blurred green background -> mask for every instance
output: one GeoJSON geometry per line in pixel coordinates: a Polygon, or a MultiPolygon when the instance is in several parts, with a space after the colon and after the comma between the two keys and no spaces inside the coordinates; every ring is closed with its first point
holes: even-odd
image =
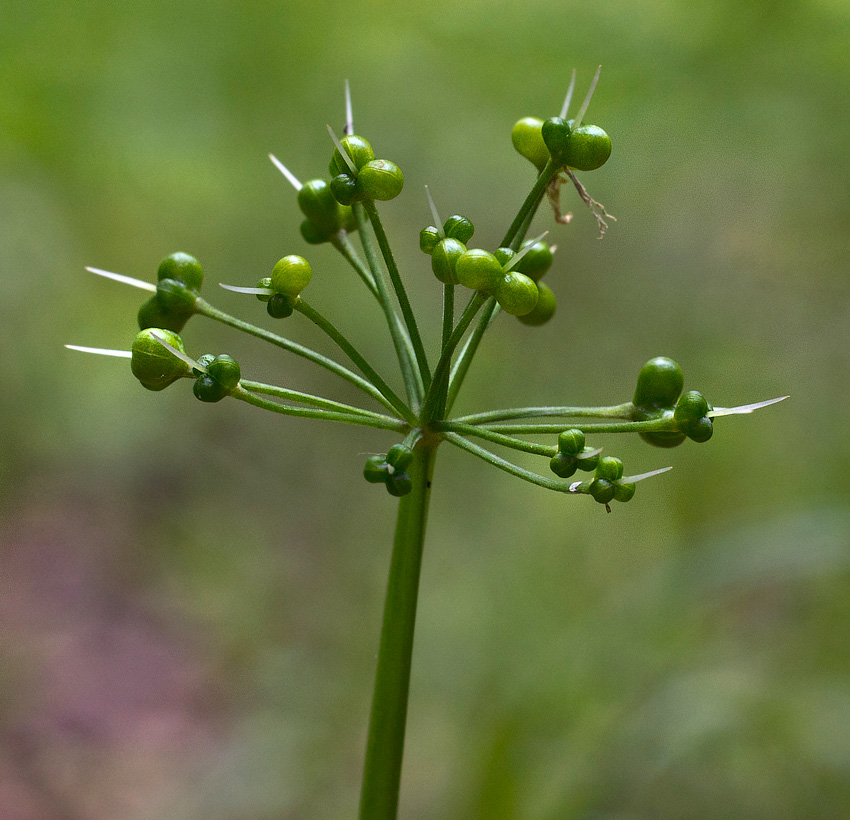
{"type": "MultiPolygon", "coordinates": [[[[719,424],[712,442],[661,452],[629,438],[603,442],[633,472],[674,465],[611,515],[588,499],[546,494],[445,446],[438,460],[422,583],[402,805],[407,820],[625,820],[845,818],[850,815],[850,440],[842,407],[850,401],[850,164],[850,5],[844,0],[461,3],[143,2],[12,0],[0,9],[0,323],[3,391],[0,420],[0,619],[0,815],[7,820],[328,820],[355,816],[395,502],[359,478],[365,452],[386,451],[392,435],[267,416],[235,401],[202,406],[184,383],[156,395],[140,389],[123,362],[69,353],[62,343],[127,348],[142,294],[84,273],[88,264],[151,280],[161,257],[183,249],[203,261],[213,303],[263,323],[261,307],[215,288],[217,281],[252,283],[285,253],[308,253],[315,270],[311,298],[388,372],[393,352],[361,285],[329,247],[306,247],[293,192],[265,157],[272,150],[302,179],[324,174],[330,148],[324,124],[341,127],[343,79],[352,82],[357,130],[405,170],[406,190],[382,211],[432,347],[438,334],[439,291],[416,239],[429,217],[421,187],[429,183],[442,211],[470,214],[482,246],[495,246],[533,180],[533,170],[510,147],[510,127],[520,116],[557,114],[573,66],[581,98],[598,62],[605,68],[587,118],[609,130],[615,147],[609,164],[582,179],[619,220],[600,243],[590,214],[564,189],[573,224],[555,227],[544,209],[533,227],[551,228],[560,250],[547,280],[560,299],[556,320],[536,331],[504,316],[484,343],[458,411],[526,404],[628,401],[641,363],[662,353],[682,363],[687,383],[721,406],[792,394],[783,405],[719,424]]],[[[358,396],[323,370],[196,318],[183,333],[190,353],[230,351],[248,375],[350,401],[358,396]]],[[[333,350],[297,316],[284,332],[325,352],[333,350]]]]}

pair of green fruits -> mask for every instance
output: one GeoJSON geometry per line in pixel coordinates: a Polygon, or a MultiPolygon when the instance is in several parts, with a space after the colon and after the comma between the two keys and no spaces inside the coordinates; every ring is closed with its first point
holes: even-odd
{"type": "Polygon", "coordinates": [[[534,117],[526,117],[517,121],[512,130],[512,141],[516,151],[533,163],[541,172],[551,159],[559,165],[582,171],[592,171],[604,165],[611,153],[611,139],[603,129],[595,125],[575,125],[574,120],[565,120],[560,117],[553,117],[544,121],[534,117]]]}
{"type": "Polygon", "coordinates": [[[665,419],[671,422],[672,430],[640,433],[643,439],[654,446],[670,448],[680,445],[688,438],[699,443],[707,442],[713,434],[713,424],[709,414],[713,408],[700,392],[693,390],[683,393],[684,379],[681,367],[674,361],[666,357],[656,357],[647,362],[640,371],[633,400],[632,421],[652,421],[665,419]]]}
{"type": "Polygon", "coordinates": [[[384,483],[389,494],[396,497],[407,495],[412,489],[412,482],[406,471],[413,458],[413,453],[410,447],[402,443],[398,443],[390,448],[386,456],[376,455],[367,459],[364,469],[364,478],[371,483],[384,483]]]}

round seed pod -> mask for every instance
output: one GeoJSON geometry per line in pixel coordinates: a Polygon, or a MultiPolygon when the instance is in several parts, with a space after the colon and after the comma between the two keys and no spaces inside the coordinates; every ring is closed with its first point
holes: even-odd
{"type": "Polygon", "coordinates": [[[162,390],[177,380],[190,374],[190,368],[185,362],[172,354],[153,334],[155,332],[164,339],[173,347],[181,352],[185,352],[182,340],[177,334],[167,329],[159,328],[148,328],[136,335],[131,347],[131,369],[133,374],[145,388],[154,391],[162,390]]]}
{"type": "Polygon", "coordinates": [[[402,443],[398,443],[390,448],[387,454],[386,459],[387,463],[393,467],[397,472],[404,472],[411,462],[413,458],[413,453],[412,449],[402,443]]]}
{"type": "Polygon", "coordinates": [[[472,249],[466,251],[457,261],[455,272],[459,283],[471,289],[492,292],[499,286],[505,274],[501,265],[493,254],[481,249],[472,249]]]}
{"type": "MultiPolygon", "coordinates": [[[[640,437],[649,444],[663,448],[671,448],[681,445],[686,439],[686,435],[677,429],[669,431],[641,432],[640,437]]],[[[632,413],[632,421],[652,421],[664,418],[672,418],[672,411],[661,407],[635,407],[632,413]]]]}
{"type": "Polygon", "coordinates": [[[182,281],[168,278],[158,280],[156,298],[163,309],[167,313],[184,316],[187,318],[193,314],[198,296],[197,291],[188,288],[182,281]]]}
{"type": "Polygon", "coordinates": [[[307,218],[300,224],[300,231],[303,238],[310,244],[321,244],[329,240],[331,234],[324,230],[307,218]]]}
{"type": "Polygon", "coordinates": [[[552,318],[556,310],[556,301],[554,293],[544,283],[538,283],[537,286],[539,295],[538,300],[533,310],[529,313],[518,317],[519,321],[530,326],[539,326],[544,324],[552,318]]]}
{"type": "Polygon", "coordinates": [[[197,259],[185,253],[179,252],[166,257],[158,266],[157,280],[170,279],[180,281],[188,288],[196,290],[200,289],[203,281],[203,270],[197,259]]]}
{"type": "Polygon", "coordinates": [[[558,448],[561,453],[572,456],[576,456],[584,450],[586,441],[584,432],[574,427],[561,432],[558,437],[558,448]]]}
{"type": "Polygon", "coordinates": [[[566,454],[562,452],[559,452],[550,459],[549,466],[553,473],[562,478],[568,478],[575,474],[578,467],[575,456],[566,454]]]}
{"type": "Polygon", "coordinates": [[[582,125],[577,128],[573,129],[567,142],[564,158],[564,164],[579,171],[591,171],[600,167],[609,159],[611,152],[611,140],[607,133],[596,125],[582,125]]]}
{"type": "Polygon", "coordinates": [[[445,284],[459,284],[456,269],[458,261],[466,252],[466,247],[458,240],[447,238],[437,242],[432,252],[432,270],[439,281],[445,284]]]}
{"type": "Polygon", "coordinates": [[[529,314],[534,310],[539,298],[539,290],[537,284],[524,274],[515,271],[511,271],[504,275],[495,292],[496,299],[504,311],[509,314],[520,317],[529,314]]]}
{"type": "Polygon", "coordinates": [[[543,139],[541,132],[543,121],[534,117],[525,117],[516,122],[512,129],[511,137],[514,148],[521,155],[530,161],[537,167],[538,171],[542,171],[550,157],[549,151],[543,139]]]}
{"type": "Polygon", "coordinates": [[[193,384],[193,394],[200,400],[204,402],[212,403],[220,401],[228,395],[229,391],[212,376],[205,374],[200,374],[193,384]]]}
{"type": "Polygon", "coordinates": [[[634,483],[625,483],[627,484],[616,483],[614,489],[614,500],[621,502],[628,502],[634,497],[636,487],[634,483]]]}
{"type": "Polygon", "coordinates": [[[616,485],[612,482],[604,478],[596,478],[590,483],[589,492],[596,501],[602,504],[606,504],[614,499],[616,491],[616,485]]]}
{"type": "Polygon", "coordinates": [[[685,392],[678,400],[673,414],[678,424],[699,419],[706,416],[711,409],[709,404],[703,395],[698,391],[693,390],[685,392]]]}
{"type": "Polygon", "coordinates": [[[709,440],[713,434],[713,422],[707,416],[691,421],[682,427],[683,432],[692,440],[698,443],[703,443],[709,440]]]}
{"type": "Polygon", "coordinates": [[[238,386],[241,376],[241,370],[237,361],[227,354],[219,354],[207,367],[208,373],[213,378],[229,392],[233,390],[238,386]]]}
{"type": "Polygon", "coordinates": [[[304,215],[324,233],[333,233],[340,229],[341,217],[341,212],[339,204],[327,182],[318,179],[305,182],[297,195],[298,205],[304,215]]]}
{"type": "MultiPolygon", "coordinates": [[[[204,354],[198,358],[197,361],[200,366],[205,368],[209,366],[216,358],[214,354],[204,354]]],[[[194,373],[199,371],[193,370],[194,373]]]]}
{"type": "Polygon", "coordinates": [[[358,183],[358,179],[348,173],[344,173],[338,175],[331,180],[330,189],[334,198],[338,205],[349,206],[363,199],[363,193],[358,183]]]}
{"type": "Polygon", "coordinates": [[[561,165],[566,164],[567,150],[571,135],[571,124],[560,117],[552,117],[543,122],[541,128],[541,135],[551,157],[561,165]]]}
{"type": "Polygon", "coordinates": [[[267,312],[273,318],[287,318],[292,315],[298,297],[292,297],[282,294],[275,294],[269,298],[267,305],[267,312]]]}
{"type": "Polygon", "coordinates": [[[357,179],[358,186],[365,196],[374,200],[385,201],[392,200],[400,194],[404,184],[404,179],[401,169],[394,163],[388,160],[378,159],[366,163],[360,170],[357,179]]]}
{"type": "Polygon", "coordinates": [[[657,407],[672,408],[682,391],[684,380],[681,367],[674,361],[666,357],[655,357],[646,363],[641,369],[638,375],[636,389],[633,400],[633,404],[638,407],[657,407]]]}
{"type": "Polygon", "coordinates": [[[432,254],[436,245],[441,239],[440,233],[436,227],[432,226],[428,226],[420,231],[419,242],[420,250],[424,253],[428,255],[432,254]]]}
{"type": "Polygon", "coordinates": [[[406,495],[412,491],[412,482],[407,473],[401,472],[397,472],[392,474],[388,474],[385,481],[388,492],[395,497],[400,497],[406,495]]]}
{"type": "Polygon", "coordinates": [[[288,255],[279,260],[275,265],[271,274],[271,287],[276,293],[293,297],[298,296],[310,282],[312,275],[311,265],[303,257],[295,255],[288,255]]]}
{"type": "Polygon", "coordinates": [[[461,215],[452,215],[444,222],[444,232],[447,237],[453,238],[465,244],[472,238],[475,229],[473,223],[467,218],[461,215]]]}
{"type": "Polygon", "coordinates": [[[386,462],[382,456],[377,455],[369,457],[366,461],[364,468],[364,478],[370,483],[384,483],[389,475],[386,462]]]}
{"type": "Polygon", "coordinates": [[[515,253],[511,248],[505,247],[501,247],[496,249],[493,254],[502,267],[505,268],[513,257],[515,253]]]}
{"type": "MultiPolygon", "coordinates": [[[[261,288],[271,289],[271,277],[264,277],[257,282],[256,287],[261,288]]],[[[262,302],[268,302],[271,297],[271,294],[256,294],[257,299],[262,302]]]]}
{"type": "Polygon", "coordinates": [[[577,464],[579,469],[587,472],[595,470],[600,458],[598,453],[591,456],[584,455],[584,454],[593,452],[593,447],[585,446],[577,458],[577,464]]]}
{"type": "Polygon", "coordinates": [[[541,279],[551,266],[553,261],[553,255],[549,245],[543,241],[537,241],[531,245],[531,249],[517,262],[515,269],[537,282],[541,279]]]}
{"type": "MultiPolygon", "coordinates": [[[[364,138],[354,135],[341,137],[340,142],[358,171],[365,165],[375,158],[371,145],[364,138]]],[[[346,173],[351,173],[348,163],[342,158],[339,149],[335,148],[329,167],[331,177],[346,173]]]]}
{"type": "Polygon", "coordinates": [[[140,329],[155,328],[163,328],[177,333],[181,331],[192,314],[188,313],[176,313],[165,310],[162,306],[155,293],[141,305],[137,315],[138,324],[140,329]]]}
{"type": "Polygon", "coordinates": [[[623,475],[623,463],[619,458],[608,456],[600,458],[595,471],[595,477],[598,478],[606,479],[612,482],[618,481],[623,475]]]}

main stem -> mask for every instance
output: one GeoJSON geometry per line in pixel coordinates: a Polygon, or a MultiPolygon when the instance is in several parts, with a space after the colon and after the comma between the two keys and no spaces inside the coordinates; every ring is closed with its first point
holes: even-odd
{"type": "Polygon", "coordinates": [[[384,612],[370,722],[360,806],[360,820],[395,820],[397,813],[406,721],[411,662],[420,571],[432,476],[436,452],[436,441],[422,440],[414,449],[414,458],[407,471],[412,481],[412,491],[400,500],[384,612]]]}

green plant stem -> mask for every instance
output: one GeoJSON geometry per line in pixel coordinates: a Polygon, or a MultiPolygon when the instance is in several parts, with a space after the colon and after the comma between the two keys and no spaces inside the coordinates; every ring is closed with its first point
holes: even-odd
{"type": "MultiPolygon", "coordinates": [[[[404,352],[398,355],[398,347],[396,348],[407,392],[408,404],[416,410],[421,402],[424,390],[418,369],[415,365],[415,353],[401,319],[393,309],[387,297],[385,313],[387,321],[394,326],[393,339],[394,347],[397,342],[404,348],[404,352]],[[409,383],[415,390],[407,389],[409,383]]],[[[372,274],[360,257],[345,231],[341,231],[331,239],[331,243],[349,263],[364,282],[384,310],[384,305],[379,289],[372,274]]]]}
{"type": "Polygon", "coordinates": [[[359,236],[378,292],[377,298],[385,316],[402,373],[408,398],[413,409],[417,411],[419,403],[423,400],[426,390],[425,383],[415,362],[415,353],[411,354],[411,341],[407,331],[393,308],[378,256],[375,251],[371,238],[367,229],[368,221],[364,209],[359,202],[351,206],[357,222],[359,236]]]}
{"type": "Polygon", "coordinates": [[[469,368],[484,334],[500,310],[499,306],[494,297],[490,297],[485,304],[483,312],[476,326],[473,330],[456,361],[450,377],[446,405],[446,415],[450,412],[458,395],[469,368]]]}
{"type": "Polygon", "coordinates": [[[470,300],[462,315],[443,348],[440,359],[435,369],[432,384],[423,406],[422,417],[425,423],[440,418],[445,411],[444,400],[447,394],[447,384],[450,372],[453,353],[476,314],[489,298],[483,293],[477,290],[470,300]]]}
{"type": "MultiPolygon", "coordinates": [[[[603,433],[657,432],[669,432],[678,430],[675,420],[671,417],[645,421],[610,423],[592,423],[588,424],[578,423],[571,423],[567,426],[592,434],[603,433]]],[[[557,434],[565,429],[564,423],[560,424],[534,424],[520,425],[501,424],[487,427],[489,430],[505,434],[557,434]]]]}
{"type": "Polygon", "coordinates": [[[361,820],[396,820],[404,741],[415,621],[421,563],[432,477],[436,452],[436,441],[422,439],[415,448],[413,460],[407,470],[412,482],[412,491],[400,500],[384,610],[366,752],[359,816],[361,820]]]}
{"type": "Polygon", "coordinates": [[[396,408],[389,402],[373,384],[347,368],[315,351],[264,329],[243,321],[215,308],[200,297],[195,304],[196,312],[221,323],[254,336],[314,363],[339,376],[372,397],[390,411],[396,412],[396,408]]]}
{"type": "Polygon", "coordinates": [[[538,486],[558,492],[571,494],[570,488],[571,484],[558,481],[541,476],[531,471],[526,470],[505,460],[456,433],[448,432],[442,434],[445,440],[472,454],[486,462],[508,473],[538,486]]]}
{"type": "Polygon", "coordinates": [[[530,418],[559,417],[577,417],[630,419],[634,405],[630,402],[618,405],[592,407],[576,406],[535,406],[500,409],[457,417],[453,421],[469,424],[479,424],[497,421],[530,418]]]}
{"type": "Polygon", "coordinates": [[[237,387],[230,395],[234,398],[262,409],[289,416],[339,422],[355,425],[406,433],[410,428],[406,422],[389,419],[385,421],[357,414],[333,412],[319,409],[293,407],[279,404],[256,395],[241,387],[237,387]]]}
{"type": "Polygon", "coordinates": [[[415,318],[407,294],[379,216],[378,211],[373,201],[367,199],[361,204],[371,223],[385,262],[404,320],[413,348],[424,388],[426,393],[430,386],[431,376],[427,358],[415,318]]]}
{"type": "Polygon", "coordinates": [[[552,179],[558,172],[561,166],[554,160],[550,158],[519,210],[516,216],[507,231],[501,243],[501,247],[510,247],[517,250],[530,224],[531,219],[539,206],[548,185],[552,179]]]}
{"type": "Polygon", "coordinates": [[[338,402],[302,392],[254,381],[242,379],[239,384],[250,392],[266,395],[271,395],[285,400],[304,404],[322,409],[347,413],[394,422],[398,420],[388,416],[343,403],[338,402]]]}
{"type": "Polygon", "coordinates": [[[453,328],[454,318],[455,286],[452,284],[444,284],[443,289],[443,303],[442,332],[441,349],[447,346],[453,328]]]}
{"type": "Polygon", "coordinates": [[[374,278],[369,270],[363,263],[349,239],[347,234],[343,229],[340,232],[331,237],[330,242],[333,246],[346,260],[358,275],[375,298],[379,300],[379,294],[374,278]]]}
{"type": "Polygon", "coordinates": [[[417,420],[416,416],[404,402],[389,386],[367,361],[337,328],[302,298],[298,298],[294,308],[315,324],[330,337],[393,406],[398,414],[412,424],[416,424],[417,420]]]}
{"type": "Polygon", "coordinates": [[[432,423],[432,429],[437,432],[452,432],[467,436],[474,436],[519,451],[552,458],[558,451],[557,446],[549,446],[529,442],[496,432],[482,426],[475,426],[454,421],[438,421],[432,423]]]}

